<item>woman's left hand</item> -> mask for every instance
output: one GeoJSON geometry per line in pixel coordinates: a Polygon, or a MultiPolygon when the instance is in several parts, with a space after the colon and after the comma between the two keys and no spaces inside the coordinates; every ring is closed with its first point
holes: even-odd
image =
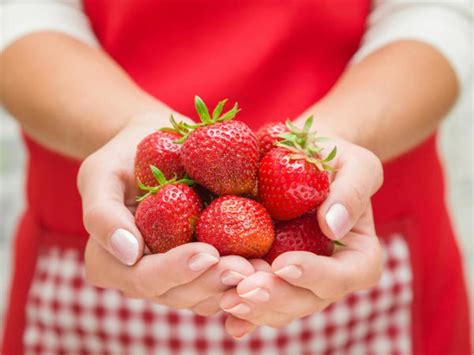
{"type": "Polygon", "coordinates": [[[382,184],[382,167],[378,158],[372,152],[343,140],[337,140],[338,155],[334,161],[335,172],[331,185],[331,191],[327,199],[318,210],[318,222],[325,235],[332,239],[343,239],[344,247],[338,247],[331,257],[319,256],[313,253],[298,251],[285,253],[276,258],[271,266],[262,260],[253,260],[252,264],[257,271],[239,283],[237,288],[228,290],[221,299],[220,307],[230,315],[226,322],[226,330],[232,336],[240,338],[254,330],[256,326],[265,325],[278,328],[286,326],[294,320],[323,310],[327,306],[354,291],[373,287],[377,283],[381,273],[381,250],[374,226],[370,198],[382,184]]]}

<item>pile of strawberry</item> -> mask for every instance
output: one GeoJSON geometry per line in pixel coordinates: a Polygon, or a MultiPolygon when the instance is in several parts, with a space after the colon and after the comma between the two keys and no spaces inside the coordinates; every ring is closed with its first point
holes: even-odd
{"type": "Polygon", "coordinates": [[[172,248],[195,240],[211,244],[223,255],[238,255],[248,258],[263,258],[270,262],[285,251],[302,250],[328,256],[332,254],[335,245],[320,231],[315,213],[329,193],[329,161],[336,155],[336,148],[323,159],[314,134],[310,133],[312,117],[308,118],[303,129],[296,128],[291,122],[270,124],[261,128],[255,135],[245,123],[233,119],[239,111],[237,103],[228,112],[222,113],[226,100],[220,101],[211,114],[202,100],[195,96],[195,106],[201,122],[192,125],[170,119],[172,127],[159,130],[146,137],[138,144],[135,161],[135,173],[142,195],[135,215],[136,224],[143,236],[146,244],[153,253],[165,252],[172,248]]]}

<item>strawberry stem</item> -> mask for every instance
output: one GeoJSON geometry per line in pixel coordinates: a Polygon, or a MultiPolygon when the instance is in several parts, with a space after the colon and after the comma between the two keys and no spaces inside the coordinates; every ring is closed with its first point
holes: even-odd
{"type": "Polygon", "coordinates": [[[333,168],[327,164],[330,161],[336,156],[337,151],[337,147],[334,147],[330,153],[322,160],[320,157],[323,148],[317,145],[316,142],[328,139],[324,137],[317,137],[316,132],[312,133],[310,132],[314,119],[311,114],[306,120],[302,129],[296,127],[288,118],[286,122],[286,126],[290,132],[284,132],[279,134],[279,137],[284,139],[275,143],[276,146],[279,146],[289,150],[293,153],[290,157],[292,159],[303,159],[315,165],[321,170],[333,171],[333,168]]]}
{"type": "Polygon", "coordinates": [[[174,177],[168,181],[162,171],[155,166],[150,164],[150,168],[155,178],[159,185],[157,186],[147,186],[142,183],[138,177],[137,182],[140,189],[147,192],[143,195],[136,198],[136,202],[141,202],[149,196],[155,194],[163,187],[167,185],[174,184],[184,184],[189,186],[194,184],[195,181],[186,176],[178,181],[175,173],[174,177]]]}
{"type": "Polygon", "coordinates": [[[232,120],[240,110],[237,103],[228,111],[223,114],[221,114],[228,99],[220,100],[212,112],[212,118],[207,107],[203,100],[198,96],[196,95],[194,100],[195,104],[195,108],[197,112],[201,122],[193,124],[189,124],[185,122],[178,122],[180,123],[173,122],[174,120],[172,115],[170,119],[172,125],[183,137],[173,142],[177,144],[182,144],[193,131],[201,127],[232,120]]]}

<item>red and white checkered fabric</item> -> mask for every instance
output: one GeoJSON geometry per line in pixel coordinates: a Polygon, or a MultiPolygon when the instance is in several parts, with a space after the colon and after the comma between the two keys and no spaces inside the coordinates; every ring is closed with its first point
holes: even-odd
{"type": "Polygon", "coordinates": [[[412,291],[412,274],[409,261],[409,253],[405,240],[399,235],[393,235],[383,242],[385,268],[380,282],[377,287],[369,291],[358,292],[331,306],[323,312],[295,321],[285,329],[260,328],[250,336],[236,342],[223,331],[224,314],[206,318],[194,315],[191,311],[175,311],[143,301],[126,299],[119,291],[97,289],[85,283],[83,275],[83,266],[79,253],[71,249],[50,248],[39,256],[38,263],[27,305],[27,324],[23,339],[27,354],[81,353],[140,354],[293,354],[408,354],[411,350],[410,332],[412,291]]]}

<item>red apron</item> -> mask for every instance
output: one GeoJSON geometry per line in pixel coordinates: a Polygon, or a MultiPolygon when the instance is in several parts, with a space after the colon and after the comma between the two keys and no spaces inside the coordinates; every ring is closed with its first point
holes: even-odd
{"type": "MultiPolygon", "coordinates": [[[[80,201],[75,182],[79,163],[53,153],[26,138],[29,153],[28,176],[28,207],[19,226],[15,243],[14,274],[6,322],[3,353],[18,354],[23,350],[30,353],[184,353],[228,354],[235,353],[274,354],[365,353],[465,354],[469,352],[467,301],[460,259],[444,201],[443,175],[436,151],[435,137],[431,137],[417,148],[385,166],[385,184],[374,198],[374,213],[384,252],[384,271],[381,281],[373,290],[354,293],[321,313],[293,322],[289,327],[279,330],[263,327],[244,340],[237,342],[223,332],[223,315],[203,318],[186,311],[175,311],[141,301],[128,300],[115,290],[100,290],[84,283],[82,256],[87,235],[82,227],[80,201]]],[[[184,114],[193,115],[192,97],[198,93],[210,104],[224,97],[238,101],[243,109],[239,117],[254,129],[268,122],[297,116],[320,99],[333,86],[359,45],[369,8],[368,0],[296,1],[183,1],[86,0],[85,9],[102,46],[143,89],[184,114]]]]}

